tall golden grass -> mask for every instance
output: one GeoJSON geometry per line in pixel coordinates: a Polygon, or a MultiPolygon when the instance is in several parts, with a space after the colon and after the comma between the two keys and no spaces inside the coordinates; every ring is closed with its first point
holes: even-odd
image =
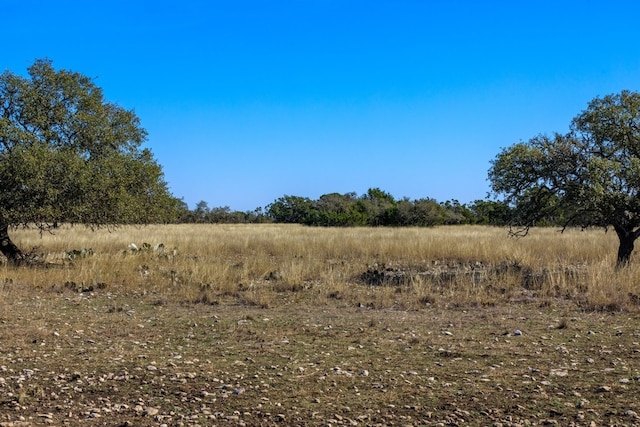
{"type": "Polygon", "coordinates": [[[614,269],[617,241],[615,234],[599,230],[567,230],[562,233],[552,228],[533,229],[526,238],[512,239],[505,228],[474,226],[456,226],[429,228],[311,228],[302,226],[264,224],[260,225],[157,225],[92,231],[83,227],[62,226],[52,234],[39,234],[37,230],[16,230],[12,235],[16,244],[25,250],[36,246],[50,267],[17,267],[3,263],[0,267],[0,288],[6,301],[18,289],[38,289],[59,292],[100,291],[155,298],[158,304],[171,301],[206,304],[247,304],[267,307],[285,303],[358,305],[415,309],[434,304],[484,305],[518,301],[534,301],[547,304],[560,300],[573,302],[587,309],[634,310],[640,297],[639,268],[633,260],[629,269],[614,269]],[[366,281],[369,277],[394,278],[389,281],[366,281]],[[133,242],[140,250],[131,249],[133,242]]]}

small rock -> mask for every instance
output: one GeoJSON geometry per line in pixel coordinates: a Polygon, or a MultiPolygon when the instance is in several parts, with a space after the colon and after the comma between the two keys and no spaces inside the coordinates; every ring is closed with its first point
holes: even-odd
{"type": "Polygon", "coordinates": [[[609,386],[601,386],[596,389],[596,392],[602,393],[606,392],[610,392],[611,391],[611,387],[609,386]]]}
{"type": "Polygon", "coordinates": [[[152,417],[158,415],[159,411],[159,409],[152,407],[148,407],[150,408],[146,408],[143,413],[144,416],[148,416],[152,417]]]}
{"type": "Polygon", "coordinates": [[[522,331],[518,329],[516,329],[513,333],[514,336],[519,336],[523,335],[522,331]]]}
{"type": "Polygon", "coordinates": [[[586,399],[581,399],[576,405],[577,408],[581,409],[586,407],[589,403],[590,402],[586,399]]]}

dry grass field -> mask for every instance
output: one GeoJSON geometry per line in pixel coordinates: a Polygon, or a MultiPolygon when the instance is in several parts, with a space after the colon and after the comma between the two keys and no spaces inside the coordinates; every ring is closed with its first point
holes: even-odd
{"type": "Polygon", "coordinates": [[[617,236],[603,231],[536,229],[525,239],[509,238],[506,229],[462,226],[426,229],[314,228],[286,225],[172,225],[96,230],[66,227],[41,237],[36,230],[16,230],[13,240],[22,248],[38,247],[48,266],[35,268],[0,265],[0,426],[63,425],[151,426],[360,425],[497,425],[640,425],[640,264],[635,258],[628,269],[614,270],[617,236]]]}

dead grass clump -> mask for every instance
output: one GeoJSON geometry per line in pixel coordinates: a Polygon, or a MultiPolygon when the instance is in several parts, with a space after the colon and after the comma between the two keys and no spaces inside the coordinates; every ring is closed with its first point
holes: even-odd
{"type": "Polygon", "coordinates": [[[576,294],[575,299],[580,306],[586,310],[603,311],[632,311],[638,309],[638,295],[640,295],[640,280],[639,276],[640,270],[639,266],[631,265],[625,268],[619,269],[606,265],[599,264],[597,268],[593,268],[592,273],[588,275],[585,281],[580,288],[585,290],[576,294]]]}

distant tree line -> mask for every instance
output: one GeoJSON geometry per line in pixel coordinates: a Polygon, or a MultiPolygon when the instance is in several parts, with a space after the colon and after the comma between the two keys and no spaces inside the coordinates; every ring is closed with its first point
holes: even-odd
{"type": "Polygon", "coordinates": [[[512,208],[503,202],[487,200],[477,200],[469,204],[463,204],[455,200],[440,202],[430,198],[412,200],[405,198],[397,200],[390,194],[377,188],[372,188],[360,196],[352,192],[343,194],[335,193],[326,194],[315,200],[305,197],[285,195],[264,208],[258,208],[253,211],[233,211],[228,207],[209,208],[207,202],[201,200],[192,211],[184,203],[180,210],[179,221],[186,223],[291,223],[313,226],[427,226],[469,224],[494,225],[500,226],[509,224],[514,214],[512,208]]]}
{"type": "Polygon", "coordinates": [[[263,213],[262,208],[258,208],[253,211],[233,211],[227,206],[210,208],[206,201],[200,201],[193,210],[189,209],[187,204],[183,203],[179,210],[178,218],[178,222],[185,223],[221,223],[232,224],[255,223],[265,223],[274,222],[263,213]]]}

